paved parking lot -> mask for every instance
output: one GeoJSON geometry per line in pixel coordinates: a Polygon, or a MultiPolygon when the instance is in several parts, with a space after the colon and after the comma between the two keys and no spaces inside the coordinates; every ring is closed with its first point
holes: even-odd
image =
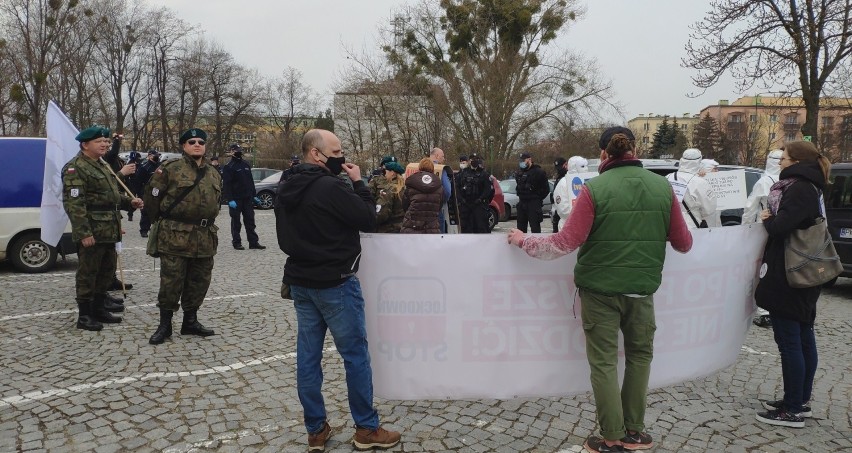
{"type": "MultiPolygon", "coordinates": [[[[45,275],[14,274],[8,264],[0,264],[0,452],[33,451],[82,452],[154,451],[177,452],[232,451],[305,452],[306,439],[295,389],[295,316],[291,303],[277,295],[284,258],[276,244],[272,211],[257,211],[258,234],[268,249],[236,251],[230,245],[226,209],[217,222],[222,226],[212,286],[198,317],[218,334],[209,338],[183,337],[176,331],[171,341],[156,347],[147,343],[159,320],[155,302],[159,279],[154,260],[144,255],[144,243],[134,225],[128,225],[124,254],[125,279],[136,286],[129,292],[124,322],[95,333],[75,329],[74,277],[76,255],[45,275]]],[[[820,299],[817,333],[820,361],[813,401],[814,417],[800,430],[758,424],[754,417],[761,399],[780,397],[780,361],[769,329],[752,328],[735,366],[714,376],[650,392],[647,429],[659,442],[656,452],[705,452],[852,451],[852,279],[842,279],[820,299]]],[[[392,451],[535,452],[579,452],[584,438],[595,430],[593,401],[590,395],[558,398],[458,401],[376,401],[380,416],[389,427],[403,430],[402,444],[392,451]]],[[[331,425],[337,429],[326,451],[350,452],[353,429],[347,406],[342,362],[332,353],[326,358],[326,395],[331,425]]],[[[494,234],[505,232],[511,224],[503,223],[494,234]]]]}

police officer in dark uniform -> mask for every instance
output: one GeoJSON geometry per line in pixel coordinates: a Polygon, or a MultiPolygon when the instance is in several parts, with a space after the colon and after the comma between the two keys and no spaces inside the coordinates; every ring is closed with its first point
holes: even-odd
{"type": "Polygon", "coordinates": [[[283,182],[288,180],[293,174],[296,166],[300,165],[300,160],[299,156],[292,156],[290,166],[289,168],[283,171],[279,182],[283,182]]]}
{"type": "Polygon", "coordinates": [[[470,166],[461,170],[456,176],[455,187],[458,192],[457,197],[460,204],[459,208],[461,220],[462,233],[490,233],[488,225],[488,207],[494,195],[494,189],[488,172],[484,169],[482,158],[474,153],[470,158],[470,166]]]}
{"type": "MultiPolygon", "coordinates": [[[[554,188],[558,185],[561,179],[567,174],[568,168],[567,160],[563,157],[559,157],[554,161],[554,165],[556,173],[556,177],[554,183],[554,188]]],[[[553,191],[551,191],[549,196],[551,204],[554,207],[551,213],[552,231],[554,233],[558,233],[558,224],[561,219],[555,208],[555,203],[553,191]]]]}
{"type": "Polygon", "coordinates": [[[533,163],[531,154],[525,152],[520,155],[519,170],[515,173],[516,189],[519,200],[517,206],[517,228],[526,234],[528,223],[531,233],[541,233],[541,223],[543,219],[542,201],[551,191],[545,171],[538,165],[533,163]]]}
{"type": "Polygon", "coordinates": [[[256,191],[250,165],[243,160],[243,149],[237,144],[233,144],[228,148],[233,157],[225,166],[222,173],[223,183],[223,197],[228,203],[231,222],[232,246],[238,250],[244,250],[241,240],[240,232],[242,225],[239,217],[242,216],[250,249],[265,249],[266,247],[260,244],[255,229],[254,200],[256,196],[256,191]]]}
{"type": "MultiPolygon", "coordinates": [[[[154,149],[147,152],[147,159],[139,165],[136,172],[133,176],[130,187],[134,194],[139,197],[143,196],[145,187],[154,173],[160,165],[160,153],[154,149]]],[[[141,238],[147,238],[151,226],[151,222],[146,210],[144,208],[140,210],[140,220],[139,225],[141,238]]]]}
{"type": "Polygon", "coordinates": [[[63,204],[72,226],[72,238],[78,246],[79,266],[76,275],[76,296],[79,312],[77,328],[96,332],[103,328],[103,323],[120,323],[122,318],[114,316],[110,311],[123,311],[123,306],[109,307],[106,292],[109,288],[116,270],[117,255],[115,244],[121,240],[121,209],[142,208],[142,200],[128,197],[118,186],[115,175],[103,159],[110,145],[110,129],[94,126],[80,132],[76,137],[80,144],[81,151],[62,168],[63,204]]]}

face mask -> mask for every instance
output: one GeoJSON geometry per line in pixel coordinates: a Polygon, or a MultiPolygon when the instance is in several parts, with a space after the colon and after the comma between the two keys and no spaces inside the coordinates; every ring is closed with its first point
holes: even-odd
{"type": "Polygon", "coordinates": [[[464,163],[460,163],[460,167],[462,170],[468,168],[468,164],[464,163]]]}
{"type": "Polygon", "coordinates": [[[526,169],[528,165],[527,164],[525,161],[523,161],[519,163],[519,167],[522,169],[526,169]]]}
{"type": "Polygon", "coordinates": [[[559,175],[562,176],[566,175],[568,170],[566,169],[568,168],[560,167],[559,166],[558,170],[557,170],[559,175]]]}
{"type": "Polygon", "coordinates": [[[341,173],[345,162],[345,157],[329,157],[325,155],[322,151],[318,151],[327,159],[324,164],[333,175],[337,175],[341,173]]]}
{"type": "Polygon", "coordinates": [[[238,159],[242,159],[243,155],[242,152],[234,152],[233,155],[234,158],[238,159]]]}

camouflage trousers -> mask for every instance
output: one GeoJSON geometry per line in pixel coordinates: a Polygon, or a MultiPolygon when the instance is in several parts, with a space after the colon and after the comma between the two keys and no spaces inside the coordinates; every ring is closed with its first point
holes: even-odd
{"type": "Polygon", "coordinates": [[[160,283],[157,306],[162,309],[177,311],[180,306],[186,311],[197,310],[202,304],[211,282],[214,257],[198,258],[193,258],[161,254],[160,259],[161,266],[160,283]]]}
{"type": "Polygon", "coordinates": [[[79,265],[76,275],[76,298],[78,302],[92,301],[95,295],[106,293],[112,283],[116,268],[117,255],[114,243],[97,243],[89,248],[78,244],[78,257],[79,265]]]}

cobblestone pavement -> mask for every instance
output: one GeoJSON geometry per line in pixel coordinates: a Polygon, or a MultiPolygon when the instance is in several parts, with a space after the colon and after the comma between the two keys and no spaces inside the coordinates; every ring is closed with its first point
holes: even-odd
{"type": "MultiPolygon", "coordinates": [[[[177,452],[233,451],[305,452],[306,439],[295,389],[295,317],[292,305],[278,296],[283,255],[276,246],[272,211],[258,211],[258,232],[266,250],[235,251],[230,245],[227,211],[220,216],[220,246],[208,299],[199,313],[201,321],[218,332],[211,338],[183,337],[176,331],[171,341],[156,347],[147,343],[158,321],[155,301],[159,278],[152,259],[144,255],[144,243],[133,225],[129,225],[123,254],[125,279],[136,286],[129,292],[124,322],[95,333],[75,329],[74,278],[76,256],[44,275],[14,274],[8,264],[0,264],[0,452],[31,451],[82,452],[152,451],[177,452]]],[[[658,442],[656,452],[703,452],[852,451],[852,360],[852,279],[841,279],[835,287],[822,293],[817,330],[820,361],[813,401],[814,417],[800,430],[758,424],[754,416],[761,400],[780,396],[780,361],[769,329],[752,328],[736,364],[714,376],[650,392],[647,428],[658,442]]],[[[584,439],[595,430],[594,405],[590,395],[563,398],[457,401],[375,401],[384,424],[403,431],[403,442],[392,451],[537,452],[579,452],[584,439]]],[[[330,421],[336,431],[326,451],[351,452],[352,424],[347,405],[341,360],[333,352],[326,357],[326,395],[330,421]]],[[[500,224],[496,232],[505,232],[510,224],[500,224]]]]}

